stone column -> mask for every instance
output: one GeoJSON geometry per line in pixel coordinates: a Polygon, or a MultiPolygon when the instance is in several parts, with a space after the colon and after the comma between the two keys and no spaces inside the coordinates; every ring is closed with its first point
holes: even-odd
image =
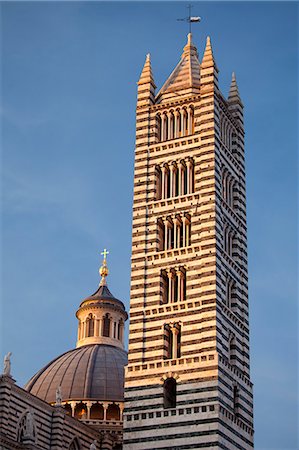
{"type": "Polygon", "coordinates": [[[175,123],[174,130],[174,138],[180,137],[179,136],[179,121],[180,115],[178,111],[175,111],[174,114],[174,119],[175,123]]]}
{"type": "Polygon", "coordinates": [[[185,216],[184,215],[182,219],[183,223],[183,247],[186,247],[186,226],[187,220],[185,216]]]}
{"type": "Polygon", "coordinates": [[[70,402],[70,404],[72,412],[72,417],[76,416],[75,415],[75,412],[76,402],[72,402],[74,401],[70,402]]]}
{"type": "Polygon", "coordinates": [[[168,139],[172,139],[173,138],[172,129],[172,113],[169,112],[167,115],[168,125],[168,139]]]}
{"type": "Polygon", "coordinates": [[[178,354],[178,330],[174,325],[173,327],[172,325],[171,330],[173,337],[173,347],[172,351],[173,359],[176,359],[178,354]]]}
{"type": "Polygon", "coordinates": [[[170,188],[170,197],[173,197],[173,166],[171,163],[169,172],[170,176],[169,178],[170,188]]]}
{"type": "Polygon", "coordinates": [[[187,194],[193,193],[192,192],[192,163],[189,159],[187,162],[187,194]]]}
{"type": "Polygon", "coordinates": [[[103,403],[104,415],[104,421],[107,421],[107,415],[108,403],[106,402],[103,403]]]}
{"type": "Polygon", "coordinates": [[[161,170],[162,174],[161,193],[161,199],[164,199],[166,196],[165,188],[165,184],[166,172],[167,170],[165,166],[162,166],[161,170]]]}
{"type": "Polygon", "coordinates": [[[123,414],[124,408],[124,404],[119,404],[120,414],[120,421],[123,421],[123,414]]]}
{"type": "Polygon", "coordinates": [[[193,128],[192,124],[193,120],[193,110],[192,108],[188,108],[188,133],[189,135],[193,133],[193,128]]]}
{"type": "Polygon", "coordinates": [[[181,113],[181,137],[185,136],[185,122],[184,124],[185,120],[185,110],[182,110],[181,113]]]}
{"type": "Polygon", "coordinates": [[[168,248],[168,233],[169,223],[167,219],[165,219],[164,222],[164,228],[165,226],[164,233],[164,250],[165,252],[168,248]]]}
{"type": "Polygon", "coordinates": [[[180,161],[178,164],[178,194],[179,196],[182,195],[182,164],[180,161]]]}
{"type": "Polygon", "coordinates": [[[91,401],[87,401],[86,403],[87,409],[87,420],[90,420],[90,411],[92,404],[92,402],[91,401]]]}
{"type": "Polygon", "coordinates": [[[184,274],[179,270],[178,272],[177,270],[178,282],[178,301],[182,301],[184,300],[183,297],[183,280],[184,274]]]}

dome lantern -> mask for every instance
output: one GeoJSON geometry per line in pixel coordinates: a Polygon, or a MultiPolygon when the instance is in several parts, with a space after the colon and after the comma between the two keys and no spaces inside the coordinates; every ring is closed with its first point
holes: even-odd
{"type": "Polygon", "coordinates": [[[76,313],[78,320],[78,330],[77,347],[89,344],[103,344],[115,346],[124,349],[124,324],[128,317],[123,303],[119,300],[115,298],[108,288],[106,278],[109,273],[106,257],[109,253],[105,248],[102,253],[103,257],[103,263],[99,270],[100,275],[102,278],[99,287],[95,293],[84,299],[76,313]]]}

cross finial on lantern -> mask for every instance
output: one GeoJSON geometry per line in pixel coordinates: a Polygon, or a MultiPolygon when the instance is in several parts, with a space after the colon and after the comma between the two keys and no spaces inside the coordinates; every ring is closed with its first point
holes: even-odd
{"type": "Polygon", "coordinates": [[[101,253],[102,256],[103,254],[103,261],[102,265],[99,270],[99,273],[102,278],[100,284],[100,286],[106,285],[106,277],[108,276],[109,272],[107,265],[106,258],[109,253],[106,248],[101,253]]]}

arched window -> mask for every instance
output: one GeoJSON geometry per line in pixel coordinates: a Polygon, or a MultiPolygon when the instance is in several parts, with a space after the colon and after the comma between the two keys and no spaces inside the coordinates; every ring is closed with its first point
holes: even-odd
{"type": "Polygon", "coordinates": [[[190,106],[188,110],[188,133],[189,135],[194,133],[194,110],[193,106],[190,106]]]}
{"type": "Polygon", "coordinates": [[[173,357],[173,338],[172,331],[169,325],[167,323],[164,327],[164,355],[165,359],[172,359],[173,357]]]}
{"type": "Polygon", "coordinates": [[[163,221],[160,217],[157,222],[158,230],[158,251],[163,251],[165,247],[165,226],[163,221]]]}
{"type": "Polygon", "coordinates": [[[233,257],[233,248],[235,245],[235,241],[234,243],[235,237],[235,232],[227,225],[225,225],[224,228],[224,251],[231,257],[233,257]]]}
{"type": "Polygon", "coordinates": [[[71,443],[69,447],[69,450],[81,450],[81,447],[80,442],[78,438],[75,438],[71,443]]]}
{"type": "Polygon", "coordinates": [[[120,419],[120,410],[119,406],[113,403],[114,404],[109,404],[107,409],[106,416],[107,420],[114,420],[119,421],[120,419]]]}
{"type": "Polygon", "coordinates": [[[177,323],[173,324],[164,324],[164,359],[176,359],[181,357],[181,326],[177,323]]]}
{"type": "Polygon", "coordinates": [[[158,114],[156,116],[156,122],[157,136],[157,140],[159,143],[162,139],[161,138],[161,116],[162,115],[158,114]]]}
{"type": "Polygon", "coordinates": [[[233,303],[235,295],[235,282],[232,278],[228,276],[226,282],[226,305],[230,308],[232,309],[234,305],[233,303]]]}
{"type": "Polygon", "coordinates": [[[162,269],[161,274],[161,303],[164,304],[168,303],[168,298],[169,280],[168,275],[166,271],[162,269]]]}
{"type": "Polygon", "coordinates": [[[81,402],[79,403],[77,403],[75,407],[75,412],[74,414],[75,418],[80,419],[86,419],[87,417],[87,407],[85,403],[81,402]]]}
{"type": "Polygon", "coordinates": [[[92,314],[90,313],[87,319],[86,320],[86,336],[89,337],[94,336],[94,319],[92,314]]]}
{"type": "Polygon", "coordinates": [[[67,415],[72,416],[72,409],[70,404],[67,403],[63,406],[65,410],[67,415]]]}
{"type": "Polygon", "coordinates": [[[108,313],[104,316],[103,321],[103,336],[105,337],[109,337],[110,335],[110,318],[108,313]]]}
{"type": "Polygon", "coordinates": [[[162,174],[160,166],[156,166],[155,170],[156,188],[156,200],[158,200],[162,198],[162,174]]]}
{"type": "Polygon", "coordinates": [[[23,443],[25,438],[29,439],[33,442],[37,441],[36,440],[36,429],[34,417],[32,412],[30,411],[26,411],[21,417],[18,426],[18,430],[17,441],[23,443]]]}
{"type": "Polygon", "coordinates": [[[166,141],[168,138],[168,128],[169,130],[168,123],[168,118],[166,113],[164,113],[162,117],[162,128],[163,132],[162,141],[166,141]]]}
{"type": "Polygon", "coordinates": [[[188,114],[185,108],[183,110],[183,135],[185,136],[189,134],[188,131],[188,114]]]}
{"type": "Polygon", "coordinates": [[[96,420],[104,420],[104,410],[103,405],[98,403],[93,403],[90,409],[90,419],[96,420]]]}
{"type": "Polygon", "coordinates": [[[171,408],[175,408],[176,406],[176,380],[173,378],[167,378],[164,382],[163,388],[163,392],[164,408],[166,409],[171,408]]]}

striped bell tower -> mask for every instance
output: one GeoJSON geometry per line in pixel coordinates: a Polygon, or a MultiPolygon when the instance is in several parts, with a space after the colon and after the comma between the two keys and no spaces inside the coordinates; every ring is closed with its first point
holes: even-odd
{"type": "Polygon", "coordinates": [[[252,384],[250,380],[248,301],[246,208],[245,185],[243,108],[234,74],[228,98],[221,93],[218,86],[218,72],[209,37],[201,63],[190,33],[180,61],[157,95],[150,60],[148,55],[138,83],[132,245],[129,355],[125,385],[124,442],[125,450],[160,449],[253,449],[253,407],[252,384]]]}

